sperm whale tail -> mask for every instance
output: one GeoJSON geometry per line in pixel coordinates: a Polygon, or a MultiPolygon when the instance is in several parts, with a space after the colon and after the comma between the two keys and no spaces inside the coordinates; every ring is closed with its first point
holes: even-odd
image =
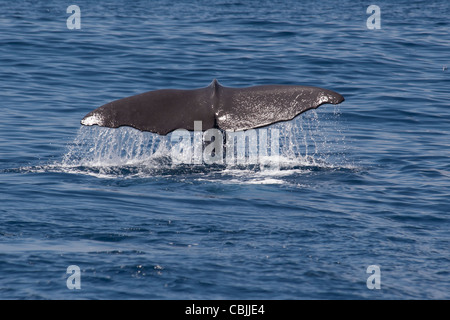
{"type": "Polygon", "coordinates": [[[333,91],[316,87],[292,85],[265,85],[241,88],[232,88],[221,86],[217,80],[213,80],[211,84],[204,88],[189,90],[167,89],[152,91],[110,102],[87,114],[81,121],[82,125],[90,126],[95,125],[114,128],[128,126],[136,129],[165,135],[177,129],[194,130],[194,121],[202,121],[202,129],[218,128],[229,131],[238,131],[266,126],[278,122],[287,121],[308,110],[316,108],[323,104],[338,104],[344,101],[343,96],[333,91]]]}

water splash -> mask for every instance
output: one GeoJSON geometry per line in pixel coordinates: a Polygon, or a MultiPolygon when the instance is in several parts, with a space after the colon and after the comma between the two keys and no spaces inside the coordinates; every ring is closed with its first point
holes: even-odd
{"type": "Polygon", "coordinates": [[[333,168],[334,167],[346,167],[350,164],[346,157],[347,148],[342,128],[342,124],[339,120],[340,113],[336,107],[335,112],[328,116],[313,110],[289,122],[277,124],[280,126],[282,140],[281,149],[282,163],[284,167],[308,166],[333,168]]]}
{"type": "Polygon", "coordinates": [[[123,166],[138,165],[147,162],[156,156],[165,154],[166,148],[165,137],[148,133],[144,133],[134,129],[126,127],[115,129],[99,127],[86,127],[82,126],[79,130],[77,135],[73,142],[68,146],[68,151],[63,157],[61,164],[63,166],[109,167],[114,166],[118,167],[123,166]]]}
{"type": "Polygon", "coordinates": [[[256,162],[247,160],[243,163],[209,165],[198,161],[198,154],[194,153],[195,134],[191,133],[190,140],[182,140],[172,139],[172,135],[162,136],[125,127],[114,129],[98,127],[81,127],[73,142],[67,146],[67,151],[60,162],[54,164],[54,168],[73,173],[90,174],[99,177],[148,177],[158,175],[215,174],[219,173],[225,176],[231,173],[235,176],[250,175],[275,181],[289,171],[296,170],[297,172],[308,171],[315,168],[335,168],[347,165],[345,158],[345,138],[342,134],[338,120],[339,114],[335,108],[335,113],[327,118],[313,110],[291,121],[277,124],[270,126],[268,130],[279,130],[279,154],[269,154],[258,158],[256,162]],[[266,166],[274,162],[278,166],[266,166]],[[268,168],[273,170],[264,170],[268,168]]]}

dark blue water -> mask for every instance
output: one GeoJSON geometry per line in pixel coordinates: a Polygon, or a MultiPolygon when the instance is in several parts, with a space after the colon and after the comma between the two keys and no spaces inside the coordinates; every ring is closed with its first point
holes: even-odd
{"type": "Polygon", "coordinates": [[[66,25],[68,3],[59,1],[0,1],[0,298],[12,299],[450,299],[450,69],[450,6],[448,1],[376,1],[381,10],[381,29],[371,30],[366,26],[368,2],[350,1],[122,1],[75,1],[81,10],[81,29],[69,30],[66,25]],[[197,88],[207,86],[214,77],[228,87],[268,84],[299,84],[323,87],[341,93],[347,100],[339,106],[325,105],[287,123],[270,126],[280,130],[282,152],[279,168],[266,170],[257,165],[225,166],[174,164],[164,148],[164,138],[130,129],[80,128],[80,121],[86,113],[110,101],[150,90],[165,88],[197,88]],[[66,268],[72,264],[80,267],[81,289],[68,290],[66,268]],[[367,288],[369,265],[379,266],[381,290],[367,288]]]}

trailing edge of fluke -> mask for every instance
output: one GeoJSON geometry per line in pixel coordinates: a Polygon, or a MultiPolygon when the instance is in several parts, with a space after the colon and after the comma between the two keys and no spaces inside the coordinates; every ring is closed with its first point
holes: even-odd
{"type": "Polygon", "coordinates": [[[306,111],[327,103],[338,104],[344,101],[344,97],[333,91],[316,87],[292,85],[265,85],[241,88],[232,88],[221,86],[217,80],[213,80],[211,84],[204,88],[189,90],[167,89],[152,91],[121,99],[108,103],[91,112],[84,117],[80,124],[88,126],[96,125],[104,127],[117,128],[123,126],[128,126],[136,129],[165,135],[177,129],[194,130],[194,121],[202,121],[202,130],[216,128],[228,131],[239,131],[266,126],[276,122],[287,121],[306,111]]]}

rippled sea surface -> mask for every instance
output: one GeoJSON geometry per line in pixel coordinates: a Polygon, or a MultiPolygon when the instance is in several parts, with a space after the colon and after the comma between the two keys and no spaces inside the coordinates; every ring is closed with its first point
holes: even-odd
{"type": "Polygon", "coordinates": [[[381,29],[367,29],[367,2],[354,1],[165,1],[75,1],[81,11],[81,29],[67,29],[67,3],[59,1],[2,1],[0,4],[0,299],[450,299],[450,290],[450,40],[449,1],[376,1],[381,10],[381,29]],[[168,139],[129,128],[111,129],[80,126],[80,120],[90,111],[110,101],[151,90],[166,88],[192,89],[206,86],[216,77],[224,86],[237,87],[267,84],[298,84],[322,87],[342,93],[346,100],[338,106],[324,105],[293,120],[268,127],[279,130],[281,153],[277,167],[265,168],[258,165],[194,165],[174,163],[167,148],[168,139]],[[67,288],[69,265],[80,267],[81,290],[67,288]],[[369,289],[367,267],[379,266],[381,289],[369,289]]]}

